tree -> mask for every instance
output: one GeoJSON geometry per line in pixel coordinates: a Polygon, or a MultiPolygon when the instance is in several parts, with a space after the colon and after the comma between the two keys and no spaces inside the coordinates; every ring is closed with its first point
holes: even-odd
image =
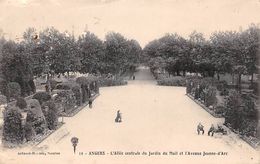
{"type": "Polygon", "coordinates": [[[96,36],[93,34],[89,32],[88,32],[83,35],[79,37],[78,43],[80,55],[80,59],[82,66],[80,72],[85,73],[97,73],[97,71],[102,72],[102,73],[105,71],[104,66],[105,66],[104,55],[104,46],[102,40],[101,40],[96,36]]]}

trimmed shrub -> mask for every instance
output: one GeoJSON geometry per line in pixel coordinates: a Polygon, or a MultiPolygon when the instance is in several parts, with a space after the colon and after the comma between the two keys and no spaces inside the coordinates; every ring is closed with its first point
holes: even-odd
{"type": "Polygon", "coordinates": [[[42,105],[43,112],[46,120],[47,126],[50,130],[55,130],[57,128],[58,124],[58,110],[54,102],[55,101],[49,100],[51,101],[44,102],[42,105]]]}
{"type": "Polygon", "coordinates": [[[30,122],[26,122],[26,123],[24,127],[24,131],[25,135],[24,136],[27,142],[28,141],[29,141],[33,140],[36,135],[36,133],[31,123],[30,122]]]}
{"type": "Polygon", "coordinates": [[[36,92],[38,93],[34,94],[35,95],[31,98],[34,99],[38,100],[41,105],[42,103],[50,100],[51,99],[51,95],[50,95],[46,92],[36,92]]]}
{"type": "Polygon", "coordinates": [[[58,92],[54,99],[55,103],[57,103],[62,104],[63,110],[66,113],[68,113],[73,110],[76,105],[76,99],[74,93],[70,90],[63,90],[59,92],[58,92]]]}
{"type": "Polygon", "coordinates": [[[9,143],[18,144],[23,142],[23,135],[22,120],[22,116],[19,108],[14,106],[9,106],[4,112],[4,120],[3,133],[3,137],[2,139],[5,144],[5,142],[9,143]]]}
{"type": "Polygon", "coordinates": [[[50,83],[51,91],[53,91],[56,87],[56,86],[58,83],[56,80],[52,79],[51,78],[50,83]]]}
{"type": "Polygon", "coordinates": [[[16,106],[20,108],[20,109],[24,109],[27,108],[27,103],[23,97],[18,97],[16,102],[16,106]]]}
{"type": "Polygon", "coordinates": [[[76,85],[72,87],[72,91],[74,94],[77,101],[76,103],[79,107],[81,105],[82,101],[82,96],[81,89],[79,85],[76,85]]]}
{"type": "Polygon", "coordinates": [[[0,105],[5,104],[7,103],[7,99],[6,96],[2,95],[0,95],[0,105]]]}
{"type": "Polygon", "coordinates": [[[7,99],[9,102],[8,97],[8,92],[7,81],[5,79],[1,78],[0,79],[0,93],[7,97],[7,99]]]}
{"type": "Polygon", "coordinates": [[[213,107],[217,102],[216,94],[217,90],[215,87],[210,86],[210,87],[205,89],[204,93],[205,97],[203,97],[205,101],[205,105],[208,107],[212,105],[213,107]]]}
{"type": "Polygon", "coordinates": [[[7,84],[8,92],[9,97],[15,99],[19,97],[20,95],[21,97],[21,89],[20,85],[16,82],[11,82],[7,84]]]}
{"type": "Polygon", "coordinates": [[[27,115],[26,122],[31,124],[33,127],[37,135],[38,134],[43,134],[46,128],[46,121],[43,113],[41,109],[41,107],[39,101],[35,99],[32,99],[27,101],[29,110],[27,113],[27,115]]]}
{"type": "Polygon", "coordinates": [[[157,83],[158,85],[169,86],[186,86],[186,79],[184,77],[178,76],[174,76],[176,77],[169,78],[165,78],[158,80],[157,79],[157,83]]]}

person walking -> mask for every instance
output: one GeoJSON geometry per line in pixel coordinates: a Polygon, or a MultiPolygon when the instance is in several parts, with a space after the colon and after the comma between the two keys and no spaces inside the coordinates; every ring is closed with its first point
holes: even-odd
{"type": "Polygon", "coordinates": [[[92,108],[92,103],[93,101],[90,97],[89,102],[89,108],[92,108]]]}
{"type": "Polygon", "coordinates": [[[198,136],[199,135],[201,131],[203,136],[204,132],[204,127],[200,122],[197,127],[198,136]]]}
{"type": "Polygon", "coordinates": [[[211,136],[209,135],[213,136],[215,132],[215,128],[213,124],[212,124],[208,132],[208,136],[211,136]],[[210,133],[211,133],[211,134],[210,135],[210,133]]]}
{"type": "Polygon", "coordinates": [[[120,110],[117,111],[117,115],[115,121],[116,122],[122,122],[122,117],[120,111],[120,110]]]}

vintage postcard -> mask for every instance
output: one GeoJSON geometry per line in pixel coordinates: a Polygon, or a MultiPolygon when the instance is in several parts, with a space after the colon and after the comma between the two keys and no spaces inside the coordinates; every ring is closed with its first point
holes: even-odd
{"type": "Polygon", "coordinates": [[[165,164],[218,164],[222,163],[233,164],[260,164],[259,84],[260,28],[260,0],[91,0],[0,0],[0,164],[146,164],[160,163],[165,164]]]}

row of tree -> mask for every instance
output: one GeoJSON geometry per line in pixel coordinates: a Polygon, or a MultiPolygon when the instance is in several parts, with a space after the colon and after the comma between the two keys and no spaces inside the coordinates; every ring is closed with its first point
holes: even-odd
{"type": "Polygon", "coordinates": [[[143,50],[147,61],[152,71],[163,69],[167,71],[170,74],[180,75],[182,71],[184,76],[186,72],[199,73],[205,76],[212,76],[223,73],[237,74],[239,78],[239,84],[241,81],[241,75],[244,74],[252,75],[252,82],[253,80],[253,76],[257,71],[258,60],[260,44],[260,28],[253,24],[247,29],[239,32],[233,31],[216,32],[211,35],[209,40],[205,39],[202,33],[194,32],[186,39],[177,34],[168,34],[158,39],[151,41],[143,50]]]}
{"type": "MultiPolygon", "coordinates": [[[[142,52],[142,49],[137,41],[127,39],[123,36],[121,34],[112,32],[107,34],[104,41],[100,40],[97,36],[89,32],[87,32],[77,38],[67,32],[62,33],[53,27],[51,28],[47,28],[42,31],[38,32],[34,28],[30,28],[25,31],[21,42],[17,42],[10,40],[6,40],[2,37],[0,40],[0,60],[1,64],[0,81],[0,86],[6,86],[10,82],[17,82],[21,87],[22,95],[27,95],[31,92],[35,92],[35,88],[33,82],[33,78],[47,73],[47,77],[49,80],[50,75],[57,74],[62,74],[72,72],[91,73],[106,74],[110,73],[114,75],[119,75],[135,67],[139,60],[139,58],[142,52]]],[[[0,87],[3,94],[8,92],[4,90],[8,87],[0,87]]]]}

